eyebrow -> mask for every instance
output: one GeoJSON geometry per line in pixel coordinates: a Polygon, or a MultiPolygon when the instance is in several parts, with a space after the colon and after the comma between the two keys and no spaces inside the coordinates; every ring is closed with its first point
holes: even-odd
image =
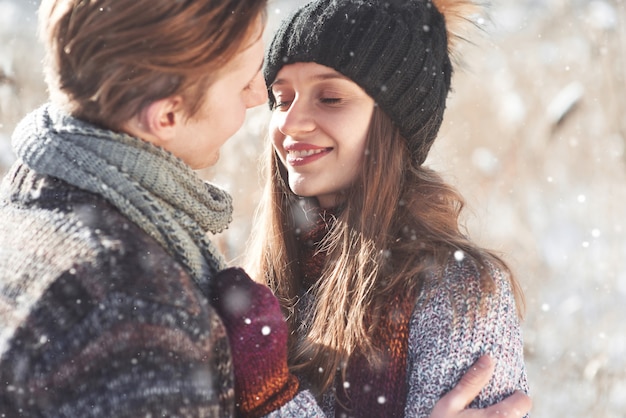
{"type": "MultiPolygon", "coordinates": [[[[311,78],[316,81],[322,81],[334,79],[346,80],[350,80],[349,78],[337,72],[333,72],[331,73],[325,73],[316,75],[311,78]]],[[[272,83],[270,87],[274,86],[275,85],[281,85],[287,83],[287,81],[283,79],[277,79],[272,83]]]]}

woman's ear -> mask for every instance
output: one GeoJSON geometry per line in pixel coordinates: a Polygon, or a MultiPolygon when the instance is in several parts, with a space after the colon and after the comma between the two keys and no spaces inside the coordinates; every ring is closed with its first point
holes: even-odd
{"type": "Polygon", "coordinates": [[[184,122],[184,117],[183,100],[181,96],[173,96],[163,99],[157,100],[149,104],[123,126],[123,129],[128,133],[139,138],[157,145],[162,146],[166,143],[176,138],[178,130],[184,122]]]}

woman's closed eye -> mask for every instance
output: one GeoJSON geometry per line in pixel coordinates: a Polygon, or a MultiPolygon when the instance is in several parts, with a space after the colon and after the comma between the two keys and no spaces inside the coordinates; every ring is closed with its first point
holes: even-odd
{"type": "Polygon", "coordinates": [[[320,102],[321,102],[324,104],[334,105],[339,104],[343,101],[343,99],[338,97],[322,97],[324,98],[320,98],[320,102]]]}
{"type": "Polygon", "coordinates": [[[291,103],[291,101],[289,100],[279,99],[277,98],[274,105],[274,109],[284,109],[288,108],[291,103]]]}

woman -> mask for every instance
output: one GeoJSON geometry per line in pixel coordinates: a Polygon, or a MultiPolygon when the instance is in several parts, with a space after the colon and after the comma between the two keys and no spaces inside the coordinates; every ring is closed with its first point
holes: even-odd
{"type": "Polygon", "coordinates": [[[314,395],[327,416],[382,417],[387,416],[428,417],[438,399],[448,391],[479,356],[488,353],[495,361],[494,377],[470,406],[483,407],[495,403],[517,390],[528,391],[518,311],[522,292],[504,262],[492,252],[479,247],[460,231],[459,219],[463,198],[424,162],[441,124],[451,80],[454,22],[468,17],[470,3],[464,1],[376,0],[317,0],[298,10],[277,32],[267,54],[264,71],[272,112],[270,128],[269,182],[264,194],[251,258],[256,265],[251,271],[276,293],[289,322],[289,368],[314,395]]]}

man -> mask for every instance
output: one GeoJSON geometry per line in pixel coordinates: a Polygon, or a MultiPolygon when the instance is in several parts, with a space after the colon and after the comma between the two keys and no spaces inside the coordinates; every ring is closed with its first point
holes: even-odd
{"type": "Polygon", "coordinates": [[[265,86],[259,72],[262,61],[266,0],[185,1],[153,0],[118,1],[43,0],[40,10],[40,31],[46,47],[46,77],[52,101],[24,118],[14,133],[13,143],[18,159],[3,181],[0,195],[0,416],[132,417],[147,416],[233,416],[233,369],[224,327],[206,299],[208,282],[226,265],[206,235],[224,229],[231,220],[231,197],[217,187],[203,183],[193,170],[216,163],[220,146],[242,125],[246,109],[266,102],[265,86]]]}

